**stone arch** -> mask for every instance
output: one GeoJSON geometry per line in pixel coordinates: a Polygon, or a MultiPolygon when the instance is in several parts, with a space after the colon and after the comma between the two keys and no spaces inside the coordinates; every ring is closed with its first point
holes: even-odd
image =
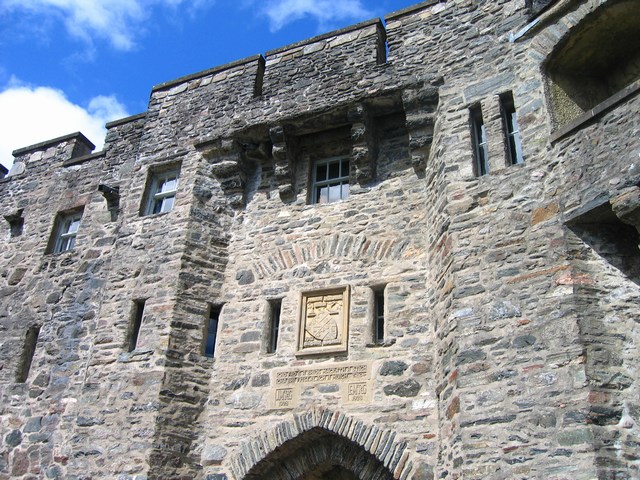
{"type": "Polygon", "coordinates": [[[384,430],[341,413],[325,409],[317,409],[303,414],[294,414],[292,420],[281,423],[275,427],[242,444],[232,462],[232,470],[236,480],[256,480],[266,478],[274,480],[313,480],[327,478],[346,480],[402,480],[410,478],[413,466],[405,441],[396,441],[396,433],[391,430],[384,430]]]}
{"type": "Polygon", "coordinates": [[[269,256],[254,259],[256,273],[259,278],[269,278],[279,273],[295,270],[299,266],[320,264],[324,260],[340,258],[373,262],[385,260],[397,261],[418,256],[422,250],[413,245],[411,241],[405,238],[380,239],[370,238],[362,234],[355,235],[344,233],[337,233],[321,238],[304,240],[275,249],[269,256]]]}

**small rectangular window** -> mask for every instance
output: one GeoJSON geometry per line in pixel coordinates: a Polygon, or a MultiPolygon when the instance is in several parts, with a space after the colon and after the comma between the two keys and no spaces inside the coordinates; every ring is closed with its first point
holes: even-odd
{"type": "Polygon", "coordinates": [[[134,302],[130,325],[128,340],[128,351],[131,352],[136,349],[140,330],[142,323],[144,312],[145,304],[146,300],[135,300],[134,302]]]}
{"type": "Polygon", "coordinates": [[[281,300],[273,300],[269,302],[270,307],[269,330],[269,335],[267,349],[267,353],[275,353],[277,349],[280,324],[281,304],[281,300]]]}
{"type": "Polygon", "coordinates": [[[374,290],[374,306],[373,339],[374,343],[379,344],[383,343],[385,338],[385,317],[384,313],[385,307],[385,293],[383,288],[379,290],[374,290]]]}
{"type": "Polygon", "coordinates": [[[204,347],[204,354],[206,357],[213,358],[215,351],[219,322],[222,306],[220,305],[212,305],[209,312],[209,316],[206,327],[204,347]]]}
{"type": "Polygon", "coordinates": [[[16,382],[23,383],[27,381],[36,347],[40,329],[40,326],[32,326],[27,330],[20,360],[16,374],[16,382]]]}
{"type": "Polygon", "coordinates": [[[76,210],[71,212],[63,212],[59,213],[54,224],[54,228],[49,245],[48,251],[52,253],[60,253],[68,251],[75,247],[77,236],[83,213],[84,212],[76,210]]]}
{"type": "Polygon", "coordinates": [[[500,95],[500,101],[503,123],[508,160],[511,165],[520,164],[524,162],[522,151],[521,140],[512,92],[508,92],[500,95]]]}
{"type": "Polygon", "coordinates": [[[169,212],[173,209],[179,181],[179,169],[173,169],[164,171],[152,172],[148,185],[147,194],[147,202],[143,214],[150,215],[169,212]]]}
{"type": "Polygon", "coordinates": [[[476,105],[470,108],[470,117],[472,133],[472,137],[474,152],[474,167],[476,176],[481,176],[486,175],[489,171],[489,163],[488,148],[486,130],[483,120],[482,113],[480,105],[476,105]]]}
{"type": "Polygon", "coordinates": [[[348,198],[349,194],[349,158],[334,158],[319,160],[315,162],[313,167],[312,196],[312,203],[317,204],[334,202],[348,198]]]}

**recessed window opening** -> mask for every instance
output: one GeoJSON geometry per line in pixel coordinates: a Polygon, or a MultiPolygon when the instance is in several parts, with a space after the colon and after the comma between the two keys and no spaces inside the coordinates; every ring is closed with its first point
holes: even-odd
{"type": "Polygon", "coordinates": [[[140,330],[144,314],[144,311],[146,300],[135,300],[134,303],[132,312],[129,332],[128,347],[128,351],[131,352],[136,349],[140,330]]]}
{"type": "Polygon", "coordinates": [[[335,202],[349,198],[349,158],[335,157],[328,159],[318,160],[314,163],[313,170],[313,180],[312,203],[318,204],[335,202]]]}
{"type": "Polygon", "coordinates": [[[476,176],[482,176],[488,174],[489,170],[489,162],[487,136],[480,105],[479,104],[470,108],[470,118],[472,133],[472,140],[474,151],[474,168],[476,176]]]}
{"type": "Polygon", "coordinates": [[[640,18],[637,0],[619,0],[615,2],[607,2],[574,26],[566,37],[558,44],[545,63],[548,82],[548,93],[555,128],[559,128],[569,124],[640,78],[640,18]]]}
{"type": "Polygon", "coordinates": [[[55,220],[52,235],[47,250],[50,253],[60,253],[68,251],[74,248],[76,244],[76,240],[82,217],[84,211],[75,209],[77,210],[62,212],[58,214],[55,220]]]}
{"type": "Polygon", "coordinates": [[[209,311],[209,317],[207,321],[206,328],[204,346],[204,356],[210,358],[214,358],[220,316],[222,308],[222,305],[211,305],[209,311]]]}
{"type": "Polygon", "coordinates": [[[268,341],[267,349],[267,353],[275,353],[277,349],[280,326],[281,304],[281,300],[280,299],[276,300],[270,300],[269,305],[270,309],[268,341]]]}
{"type": "Polygon", "coordinates": [[[511,165],[519,164],[524,162],[522,151],[521,139],[512,92],[507,92],[499,96],[506,144],[507,156],[508,160],[511,165]]]}
{"type": "Polygon", "coordinates": [[[150,215],[169,212],[173,209],[179,181],[179,169],[171,169],[173,170],[160,171],[151,173],[151,177],[148,189],[148,195],[146,208],[144,212],[146,215],[150,215]]]}
{"type": "Polygon", "coordinates": [[[27,381],[36,347],[40,330],[40,326],[32,326],[27,330],[20,360],[16,374],[16,382],[23,383],[27,381]]]}
{"type": "Polygon", "coordinates": [[[373,339],[374,343],[379,344],[383,343],[385,338],[385,293],[384,288],[374,290],[374,307],[373,330],[373,339]]]}

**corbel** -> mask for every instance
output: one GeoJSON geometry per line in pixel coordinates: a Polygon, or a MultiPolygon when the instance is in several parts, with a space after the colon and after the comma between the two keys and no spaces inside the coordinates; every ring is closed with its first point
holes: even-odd
{"type": "Polygon", "coordinates": [[[282,201],[290,201],[296,198],[295,181],[295,164],[293,160],[296,153],[297,147],[296,137],[292,134],[291,127],[287,126],[274,126],[269,129],[269,134],[272,145],[272,155],[274,162],[274,173],[278,187],[280,197],[282,201]]]}
{"type": "Polygon", "coordinates": [[[409,149],[413,167],[417,174],[424,173],[429,156],[431,147],[433,140],[435,121],[435,111],[437,107],[439,98],[438,87],[431,85],[421,85],[414,88],[404,90],[402,94],[402,100],[406,118],[406,124],[409,136],[409,149]]]}
{"type": "Polygon", "coordinates": [[[22,209],[17,209],[13,214],[4,215],[5,220],[9,223],[10,229],[10,233],[11,237],[15,237],[21,235],[23,231],[24,221],[23,213],[24,209],[20,208],[22,209]]]}
{"type": "Polygon", "coordinates": [[[377,145],[375,141],[374,124],[371,114],[364,104],[355,104],[347,111],[347,118],[351,125],[351,130],[352,148],[351,159],[355,169],[355,179],[361,186],[375,179],[376,175],[377,151],[377,145]]]}

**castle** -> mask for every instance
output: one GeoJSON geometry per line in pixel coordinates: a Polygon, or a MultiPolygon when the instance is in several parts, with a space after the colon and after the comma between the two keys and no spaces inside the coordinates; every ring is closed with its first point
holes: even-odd
{"type": "Polygon", "coordinates": [[[153,87],[147,112],[108,124],[104,149],[99,151],[79,132],[16,150],[13,168],[1,171],[0,336],[0,479],[413,480],[450,479],[640,479],[640,251],[640,3],[636,0],[431,0],[377,19],[153,87]]]}

